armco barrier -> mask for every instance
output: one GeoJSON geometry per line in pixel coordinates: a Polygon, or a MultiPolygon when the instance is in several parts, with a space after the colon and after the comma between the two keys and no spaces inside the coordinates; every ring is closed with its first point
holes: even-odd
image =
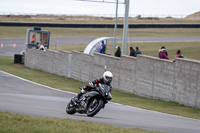
{"type": "MultiPolygon", "coordinates": [[[[100,24],[102,23],[97,24],[93,24],[79,23],[81,24],[75,23],[38,23],[16,22],[0,22],[0,26],[9,26],[26,27],[32,27],[36,26],[43,27],[55,27],[72,28],[114,28],[115,24],[100,24]]],[[[129,24],[129,28],[200,28],[200,24],[196,23],[192,24],[190,23],[186,24],[129,24]]],[[[117,28],[123,28],[123,24],[117,24],[117,28]]]]}
{"type": "Polygon", "coordinates": [[[29,67],[47,72],[53,73],[62,76],[67,76],[72,78],[83,82],[87,82],[91,81],[96,78],[102,77],[104,70],[105,64],[108,70],[112,72],[114,76],[112,84],[114,88],[127,92],[142,96],[169,101],[173,101],[184,105],[189,106],[200,108],[200,61],[195,60],[183,59],[178,59],[174,62],[160,59],[153,57],[142,55],[138,55],[138,57],[123,56],[120,58],[102,54],[96,53],[95,52],[94,56],[85,54],[81,52],[75,51],[70,52],[62,51],[57,52],[48,50],[46,51],[35,50],[27,49],[25,57],[25,65],[29,67]],[[71,60],[71,66],[69,64],[71,60]]]}

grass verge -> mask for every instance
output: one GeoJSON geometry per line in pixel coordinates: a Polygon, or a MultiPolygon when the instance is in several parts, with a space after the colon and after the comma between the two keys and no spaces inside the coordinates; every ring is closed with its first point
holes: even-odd
{"type": "MultiPolygon", "coordinates": [[[[129,43],[127,49],[127,53],[129,56],[129,47],[131,46],[135,49],[136,46],[139,46],[140,49],[144,55],[152,56],[154,57],[158,57],[158,50],[162,47],[160,46],[165,46],[168,53],[169,57],[171,60],[175,59],[176,53],[178,49],[180,49],[184,57],[184,58],[188,58],[198,60],[200,60],[200,55],[199,57],[200,49],[200,42],[136,42],[134,43],[129,43]]],[[[75,45],[58,45],[58,50],[63,50],[70,51],[75,50],[80,51],[84,51],[84,50],[87,45],[88,44],[77,44],[75,45]]],[[[107,46],[107,53],[110,53],[110,49],[111,47],[109,43],[107,46]]],[[[55,46],[50,46],[50,49],[55,50],[55,46]]],[[[121,46],[121,44],[119,43],[115,44],[121,46]]]]}
{"type": "Polygon", "coordinates": [[[0,112],[0,132],[3,133],[14,133],[12,132],[19,133],[23,133],[21,132],[28,133],[32,133],[30,132],[39,133],[60,133],[64,132],[71,133],[100,133],[104,132],[115,133],[156,133],[154,132],[148,131],[140,129],[136,129],[124,128],[113,126],[102,124],[95,123],[83,121],[77,121],[69,119],[49,118],[32,117],[24,115],[7,113],[8,112],[0,112]]]}
{"type": "MultiPolygon", "coordinates": [[[[144,28],[140,29],[140,28],[131,29],[129,28],[128,32],[128,36],[131,37],[185,37],[198,36],[200,35],[200,31],[199,28],[144,28]]],[[[51,33],[51,37],[97,37],[107,36],[108,37],[113,37],[114,35],[114,29],[110,28],[60,28],[42,27],[42,30],[49,30],[51,33]]],[[[0,26],[0,32],[1,30],[0,38],[26,38],[26,35],[27,29],[33,29],[33,27],[6,27],[0,26]]],[[[117,31],[117,37],[118,37],[122,38],[123,34],[123,30],[122,28],[118,28],[117,31]]]]}
{"type": "MultiPolygon", "coordinates": [[[[133,94],[127,93],[114,89],[112,91],[112,95],[113,97],[112,102],[115,102],[123,104],[141,108],[162,112],[170,114],[178,115],[197,119],[200,119],[200,109],[189,107],[184,106],[173,102],[169,102],[158,100],[143,97],[137,96],[133,94]]],[[[80,92],[78,88],[84,85],[86,85],[86,83],[81,82],[71,79],[65,77],[57,76],[53,74],[46,73],[41,71],[35,70],[28,68],[23,65],[13,64],[13,60],[11,59],[0,59],[0,70],[6,71],[7,72],[21,77],[26,79],[58,89],[70,91],[75,92],[80,92]],[[42,81],[40,80],[41,78],[46,80],[42,81]]]]}

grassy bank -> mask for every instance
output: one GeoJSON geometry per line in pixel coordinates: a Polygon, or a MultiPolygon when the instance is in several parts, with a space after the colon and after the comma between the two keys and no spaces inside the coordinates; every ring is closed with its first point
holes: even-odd
{"type": "MultiPolygon", "coordinates": [[[[64,77],[57,76],[53,74],[51,74],[28,68],[22,65],[14,64],[12,59],[0,59],[0,70],[2,70],[29,80],[42,84],[55,88],[63,90],[71,91],[76,93],[80,91],[78,88],[84,85],[86,85],[86,83],[81,82],[71,79],[64,77]],[[46,80],[42,81],[40,80],[41,78],[46,80]]],[[[169,102],[158,100],[137,96],[133,94],[127,93],[125,93],[121,91],[113,89],[112,94],[113,97],[112,102],[115,102],[132,106],[146,109],[151,110],[153,110],[166,113],[178,115],[193,118],[200,119],[200,109],[189,107],[184,106],[173,102],[169,102]]]]}
{"type": "Polygon", "coordinates": [[[134,129],[124,128],[113,126],[103,124],[99,124],[90,122],[82,121],[78,121],[67,119],[51,118],[47,118],[33,117],[17,114],[13,114],[2,112],[0,112],[0,132],[3,133],[52,133],[64,133],[62,132],[71,133],[100,133],[104,132],[115,133],[156,133],[139,129],[134,129]]]}

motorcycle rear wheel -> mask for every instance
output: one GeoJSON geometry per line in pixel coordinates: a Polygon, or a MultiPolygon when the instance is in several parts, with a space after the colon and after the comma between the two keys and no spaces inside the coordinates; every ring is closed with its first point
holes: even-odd
{"type": "Polygon", "coordinates": [[[96,99],[96,98],[92,100],[91,100],[88,105],[89,105],[87,111],[87,115],[88,117],[92,117],[98,113],[102,107],[103,105],[103,101],[100,99],[96,99]]]}
{"type": "Polygon", "coordinates": [[[73,101],[70,101],[67,106],[66,109],[66,113],[71,114],[72,114],[76,113],[75,108],[75,107],[72,102],[73,101]]]}

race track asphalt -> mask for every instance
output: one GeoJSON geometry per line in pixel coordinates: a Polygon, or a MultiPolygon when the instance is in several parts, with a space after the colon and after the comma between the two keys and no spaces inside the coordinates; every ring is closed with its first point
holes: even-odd
{"type": "Polygon", "coordinates": [[[137,128],[144,129],[152,131],[157,131],[173,133],[200,133],[200,120],[183,117],[174,115],[166,114],[154,111],[146,110],[138,108],[114,103],[110,102],[106,105],[105,109],[102,109],[96,116],[92,117],[88,117],[84,114],[68,115],[65,111],[66,106],[69,101],[76,94],[69,92],[63,91],[52,88],[35,83],[1,71],[0,72],[0,111],[15,113],[23,114],[31,116],[46,117],[69,118],[75,120],[82,120],[89,121],[97,123],[101,123],[123,127],[132,128],[137,128]]]}

